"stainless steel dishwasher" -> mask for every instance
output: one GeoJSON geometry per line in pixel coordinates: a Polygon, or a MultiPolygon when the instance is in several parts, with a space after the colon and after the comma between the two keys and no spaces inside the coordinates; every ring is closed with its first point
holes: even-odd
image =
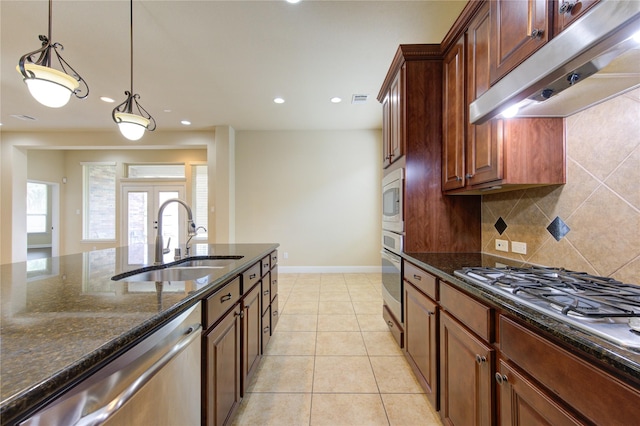
{"type": "Polygon", "coordinates": [[[159,425],[176,426],[201,425],[201,307],[199,303],[161,328],[87,379],[67,392],[25,421],[21,425],[127,425],[159,425]]]}

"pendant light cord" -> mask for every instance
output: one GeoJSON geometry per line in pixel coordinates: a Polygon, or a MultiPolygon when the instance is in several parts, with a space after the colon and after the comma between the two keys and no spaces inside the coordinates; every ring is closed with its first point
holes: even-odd
{"type": "Polygon", "coordinates": [[[134,93],[133,88],[133,59],[134,61],[133,52],[133,0],[130,0],[130,67],[131,95],[135,94],[134,93]]]}
{"type": "Polygon", "coordinates": [[[53,0],[49,0],[49,7],[48,26],[48,41],[51,42],[52,38],[52,4],[53,0]]]}

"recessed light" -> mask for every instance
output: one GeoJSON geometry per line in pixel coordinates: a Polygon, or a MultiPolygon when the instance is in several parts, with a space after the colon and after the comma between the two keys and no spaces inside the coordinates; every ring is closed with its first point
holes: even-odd
{"type": "Polygon", "coordinates": [[[284,99],[280,97],[277,97],[273,99],[273,102],[277,104],[281,104],[285,102],[285,100],[284,99]]]}
{"type": "Polygon", "coordinates": [[[288,3],[295,4],[300,2],[302,0],[286,0],[288,3]]]}
{"type": "Polygon", "coordinates": [[[113,99],[105,96],[101,96],[103,97],[100,97],[100,101],[101,100],[108,103],[113,103],[116,101],[113,99]]]}
{"type": "Polygon", "coordinates": [[[333,97],[329,100],[333,103],[339,103],[343,100],[339,97],[333,97]]]}
{"type": "Polygon", "coordinates": [[[163,112],[168,113],[172,112],[172,110],[170,109],[164,109],[163,112]]]}
{"type": "Polygon", "coordinates": [[[182,120],[181,123],[182,124],[186,126],[192,125],[191,124],[191,122],[187,120],[182,120]]]}

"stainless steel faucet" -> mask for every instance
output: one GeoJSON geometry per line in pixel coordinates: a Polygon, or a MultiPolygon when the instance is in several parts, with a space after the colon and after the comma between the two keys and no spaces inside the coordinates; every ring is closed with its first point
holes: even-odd
{"type": "Polygon", "coordinates": [[[158,213],[157,228],[157,232],[155,244],[155,260],[154,264],[158,265],[163,263],[163,255],[169,252],[169,248],[164,248],[162,230],[162,220],[163,212],[166,206],[171,203],[176,202],[184,206],[187,211],[188,217],[188,234],[191,238],[196,235],[196,226],[193,220],[192,210],[188,204],[182,200],[174,198],[166,200],[160,207],[158,213]]]}

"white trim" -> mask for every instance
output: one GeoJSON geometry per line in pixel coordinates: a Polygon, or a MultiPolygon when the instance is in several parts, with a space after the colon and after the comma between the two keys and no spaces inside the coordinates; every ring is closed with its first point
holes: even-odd
{"type": "Polygon", "coordinates": [[[286,266],[278,265],[278,273],[381,273],[381,266],[286,266]]]}
{"type": "Polygon", "coordinates": [[[28,245],[27,248],[30,249],[48,248],[52,248],[52,244],[35,244],[33,245],[28,245]]]}

